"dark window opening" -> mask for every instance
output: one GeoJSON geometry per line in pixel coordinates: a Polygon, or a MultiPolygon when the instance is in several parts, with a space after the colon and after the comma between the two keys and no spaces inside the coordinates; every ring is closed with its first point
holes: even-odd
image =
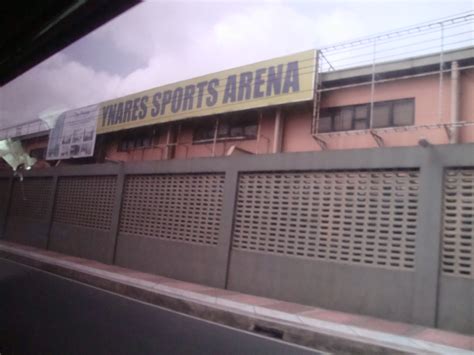
{"type": "Polygon", "coordinates": [[[373,110],[373,116],[372,127],[370,124],[370,104],[355,105],[349,106],[322,109],[320,113],[318,128],[319,133],[367,129],[372,128],[395,127],[412,125],[414,122],[414,99],[404,99],[398,100],[379,102],[374,103],[373,110]]]}
{"type": "Polygon", "coordinates": [[[123,152],[138,149],[150,148],[152,146],[154,133],[154,129],[148,129],[141,129],[133,131],[127,133],[121,137],[118,146],[118,151],[123,152]]]}
{"type": "Polygon", "coordinates": [[[29,154],[30,156],[30,157],[34,158],[38,160],[44,160],[46,155],[46,148],[34,148],[36,149],[32,149],[29,154]]]}
{"type": "Polygon", "coordinates": [[[201,143],[213,141],[216,127],[216,120],[219,119],[219,122],[217,132],[217,138],[219,141],[236,139],[256,139],[258,128],[258,111],[248,111],[250,112],[222,115],[205,121],[197,123],[193,136],[193,142],[197,143],[201,143]]]}

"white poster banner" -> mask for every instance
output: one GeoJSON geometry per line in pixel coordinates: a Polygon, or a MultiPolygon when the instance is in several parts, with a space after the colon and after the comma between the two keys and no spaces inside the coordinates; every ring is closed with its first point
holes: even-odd
{"type": "Polygon", "coordinates": [[[64,159],[88,157],[93,155],[95,145],[97,121],[99,107],[97,104],[86,107],[64,112],[58,118],[54,127],[50,132],[46,160],[60,160],[64,159]]]}

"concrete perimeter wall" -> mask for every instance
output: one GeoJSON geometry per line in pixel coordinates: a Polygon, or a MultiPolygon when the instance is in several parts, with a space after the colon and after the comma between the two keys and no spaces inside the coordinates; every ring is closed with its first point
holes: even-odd
{"type": "Polygon", "coordinates": [[[1,237],[7,240],[188,281],[289,301],[474,334],[474,145],[440,146],[276,154],[271,155],[60,167],[25,173],[23,181],[5,174],[0,176],[0,217],[1,237]]]}

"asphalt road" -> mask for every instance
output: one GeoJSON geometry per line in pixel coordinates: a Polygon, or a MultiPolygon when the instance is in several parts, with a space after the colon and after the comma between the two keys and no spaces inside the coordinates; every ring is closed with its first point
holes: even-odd
{"type": "Polygon", "coordinates": [[[0,259],[0,355],[47,354],[273,354],[318,354],[318,352],[252,333],[237,330],[191,317],[121,296],[2,259],[0,259]]]}

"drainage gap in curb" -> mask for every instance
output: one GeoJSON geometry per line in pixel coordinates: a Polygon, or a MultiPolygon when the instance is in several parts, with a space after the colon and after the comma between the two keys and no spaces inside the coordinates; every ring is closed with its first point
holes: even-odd
{"type": "Polygon", "coordinates": [[[279,339],[283,339],[284,332],[281,330],[274,328],[264,326],[260,325],[254,325],[252,330],[257,333],[265,336],[279,339]]]}

